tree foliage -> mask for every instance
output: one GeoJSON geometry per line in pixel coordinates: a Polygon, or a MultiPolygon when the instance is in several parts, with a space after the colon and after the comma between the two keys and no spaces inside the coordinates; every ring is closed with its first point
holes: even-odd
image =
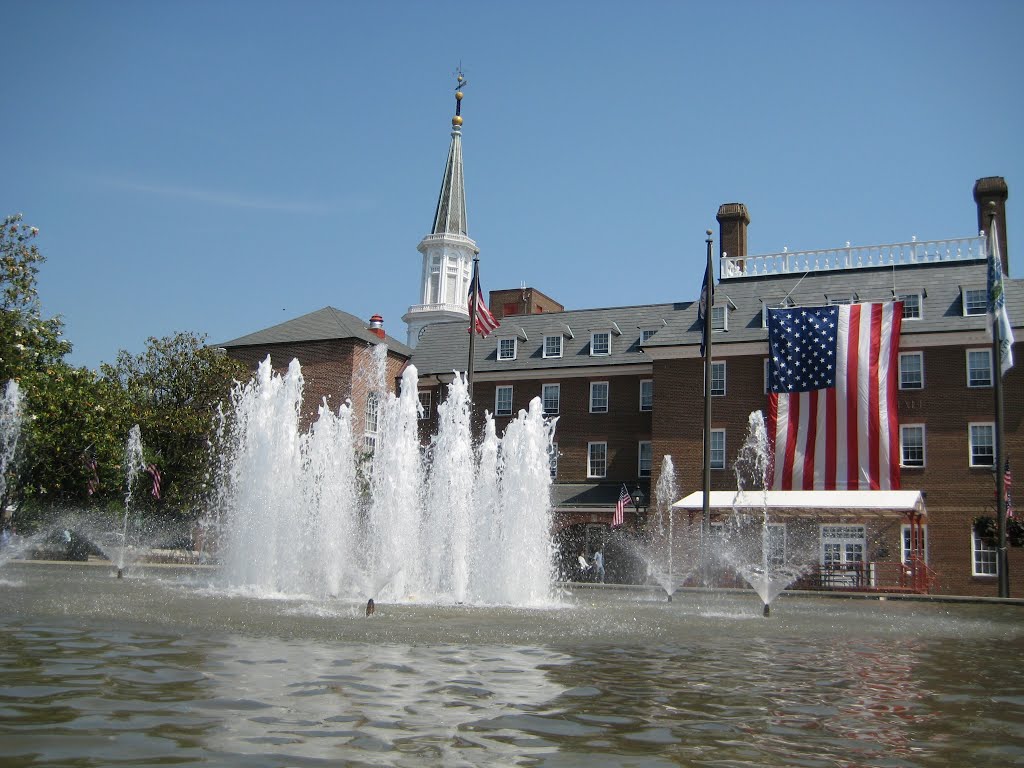
{"type": "Polygon", "coordinates": [[[249,375],[245,365],[206,345],[204,336],[182,332],[163,338],[149,337],[144,353],[135,356],[123,350],[119,353],[116,364],[102,366],[103,379],[121,388],[138,418],[146,451],[146,460],[157,464],[162,476],[162,505],[187,515],[196,515],[205,495],[209,442],[218,405],[227,399],[235,382],[249,375]]]}
{"type": "Polygon", "coordinates": [[[19,380],[28,372],[39,372],[60,361],[71,351],[71,344],[62,338],[63,322],[59,316],[47,319],[42,317],[36,284],[39,267],[45,260],[33,241],[39,232],[36,228],[25,225],[20,214],[5,217],[0,234],[0,382],[19,380]]]}

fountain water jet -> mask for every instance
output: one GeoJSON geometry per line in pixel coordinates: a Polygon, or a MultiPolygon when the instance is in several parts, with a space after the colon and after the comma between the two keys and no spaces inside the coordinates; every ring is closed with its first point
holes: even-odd
{"type": "MultiPolygon", "coordinates": [[[[738,573],[757,592],[763,603],[763,616],[770,616],[770,602],[807,570],[807,565],[796,561],[777,540],[779,528],[773,526],[768,513],[766,496],[764,501],[759,515],[748,515],[735,511],[728,522],[730,529],[721,553],[722,559],[738,573]]],[[[738,496],[745,493],[765,493],[768,488],[769,458],[767,434],[762,411],[753,411],[748,418],[748,433],[734,465],[738,496]]]]}
{"type": "Polygon", "coordinates": [[[550,527],[548,456],[555,422],[544,419],[539,398],[511,422],[500,440],[488,416],[483,443],[477,449],[471,435],[471,411],[465,377],[456,374],[438,411],[438,430],[427,450],[420,441],[416,368],[409,366],[403,374],[398,395],[384,389],[385,349],[381,344],[374,351],[375,369],[365,378],[371,397],[363,450],[356,451],[351,406],[343,405],[335,416],[323,407],[309,434],[302,433],[299,422],[302,394],[301,368],[295,360],[283,376],[274,373],[267,358],[253,380],[236,388],[226,423],[219,487],[215,499],[224,576],[231,586],[262,594],[336,595],[352,599],[458,603],[547,604],[551,599],[553,556],[550,527]]]}
{"type": "Polygon", "coordinates": [[[145,469],[140,425],[136,424],[130,429],[125,449],[126,490],[125,494],[124,511],[120,545],[117,566],[117,578],[123,578],[123,574],[126,563],[126,551],[128,543],[128,531],[134,483],[140,471],[145,469]]]}

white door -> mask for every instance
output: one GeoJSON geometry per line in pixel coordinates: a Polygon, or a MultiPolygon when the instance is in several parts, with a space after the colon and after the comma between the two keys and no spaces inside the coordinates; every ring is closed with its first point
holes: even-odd
{"type": "Polygon", "coordinates": [[[823,586],[861,586],[865,579],[863,564],[866,541],[866,534],[864,525],[822,525],[821,530],[821,561],[823,586]]]}

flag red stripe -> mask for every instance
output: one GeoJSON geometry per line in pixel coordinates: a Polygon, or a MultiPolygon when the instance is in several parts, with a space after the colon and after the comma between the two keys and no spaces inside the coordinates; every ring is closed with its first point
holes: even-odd
{"type": "Polygon", "coordinates": [[[858,435],[859,430],[858,407],[859,392],[858,387],[858,372],[860,329],[860,306],[850,306],[847,333],[846,376],[846,427],[847,447],[845,459],[845,488],[849,490],[858,489],[858,470],[859,458],[858,435]]]}
{"type": "Polygon", "coordinates": [[[824,488],[834,489],[836,484],[837,438],[837,392],[834,387],[826,390],[826,440],[825,445],[826,463],[824,477],[824,488]]]}
{"type": "Polygon", "coordinates": [[[870,337],[871,341],[868,383],[868,413],[869,477],[870,489],[877,490],[881,487],[879,469],[881,439],[879,400],[879,357],[881,353],[881,305],[875,304],[870,307],[870,337]]]}
{"type": "Polygon", "coordinates": [[[783,465],[784,481],[783,490],[792,490],[793,480],[793,467],[797,441],[801,399],[799,395],[789,397],[786,431],[785,452],[783,465]]]}

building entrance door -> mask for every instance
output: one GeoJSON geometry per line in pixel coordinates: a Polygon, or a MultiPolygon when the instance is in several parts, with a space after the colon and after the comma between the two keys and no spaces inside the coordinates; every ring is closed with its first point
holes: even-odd
{"type": "Polygon", "coordinates": [[[864,525],[822,525],[821,530],[821,560],[823,585],[837,587],[866,586],[869,580],[864,567],[864,555],[866,544],[866,534],[864,525]]]}

